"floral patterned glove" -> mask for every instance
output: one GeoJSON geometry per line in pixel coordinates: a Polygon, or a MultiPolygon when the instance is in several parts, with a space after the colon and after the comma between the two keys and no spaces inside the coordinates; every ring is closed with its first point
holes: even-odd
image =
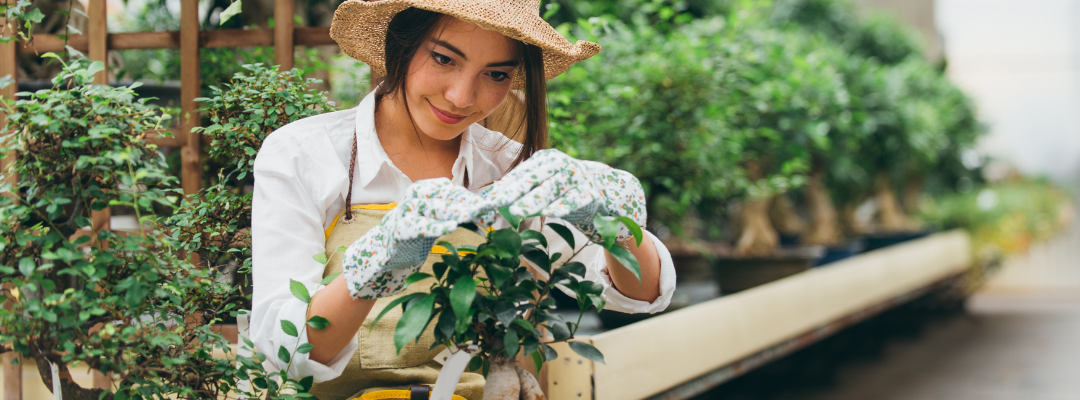
{"type": "Polygon", "coordinates": [[[478,196],[444,178],[417,181],[411,185],[405,198],[374,227],[349,246],[343,257],[343,274],[351,295],[355,298],[373,299],[394,295],[402,290],[406,278],[420,269],[439,237],[451,233],[462,223],[472,220],[477,214],[491,211],[491,205],[478,196]]]}
{"type": "MultiPolygon", "coordinates": [[[[536,153],[483,191],[481,195],[485,200],[493,202],[496,208],[508,206],[510,213],[520,217],[541,216],[560,218],[572,224],[594,241],[602,241],[593,223],[594,216],[629,217],[640,226],[645,227],[647,218],[643,188],[633,175],[597,162],[577,160],[557,150],[547,149],[536,153]]],[[[632,237],[628,229],[621,224],[617,240],[622,241],[632,237]]],[[[490,214],[479,220],[483,223],[493,219],[490,214]]]]}

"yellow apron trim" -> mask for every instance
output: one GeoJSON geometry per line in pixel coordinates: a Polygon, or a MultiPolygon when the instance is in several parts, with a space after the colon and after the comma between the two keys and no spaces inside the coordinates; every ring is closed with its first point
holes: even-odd
{"type": "MultiPolygon", "coordinates": [[[[353,206],[349,209],[360,209],[369,210],[386,211],[391,210],[396,207],[397,203],[390,203],[388,204],[377,204],[359,205],[353,206]]],[[[343,210],[334,220],[329,228],[324,232],[325,236],[324,240],[329,239],[330,234],[333,230],[340,219],[344,214],[346,210],[343,210]]]]}
{"type": "MultiPolygon", "coordinates": [[[[392,210],[399,203],[390,203],[388,204],[379,204],[357,205],[350,208],[351,209],[378,210],[383,211],[392,210]]],[[[345,211],[344,209],[334,220],[329,228],[324,233],[325,237],[324,240],[328,240],[331,233],[336,226],[337,222],[344,215],[345,211]]],[[[437,245],[432,248],[432,253],[436,254],[445,255],[450,253],[445,247],[437,245]]],[[[464,251],[459,251],[458,253],[461,257],[475,252],[464,251]]],[[[495,230],[488,226],[487,231],[489,232],[495,230]]]]}
{"type": "MultiPolygon", "coordinates": [[[[380,390],[382,391],[373,392],[362,395],[356,400],[408,400],[411,396],[411,392],[407,390],[380,390]]],[[[467,400],[464,398],[456,394],[452,396],[452,400],[467,400]]]]}

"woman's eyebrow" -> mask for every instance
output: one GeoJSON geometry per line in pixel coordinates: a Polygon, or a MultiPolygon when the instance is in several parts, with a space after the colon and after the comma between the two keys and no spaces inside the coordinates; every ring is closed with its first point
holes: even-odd
{"type": "MultiPolygon", "coordinates": [[[[461,57],[464,61],[468,61],[468,59],[463,52],[454,46],[444,41],[437,39],[432,39],[432,42],[436,45],[444,47],[455,53],[461,57]]],[[[519,61],[515,60],[510,60],[506,61],[493,63],[488,64],[487,67],[515,67],[519,65],[519,61]]]]}

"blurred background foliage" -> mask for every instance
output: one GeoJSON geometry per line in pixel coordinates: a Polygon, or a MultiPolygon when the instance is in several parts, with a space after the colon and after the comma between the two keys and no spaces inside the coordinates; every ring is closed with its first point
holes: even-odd
{"type": "MultiPolygon", "coordinates": [[[[923,229],[916,216],[939,227],[949,226],[919,210],[930,197],[969,195],[984,185],[981,170],[988,161],[974,149],[985,129],[971,100],[944,75],[945,62],[928,60],[921,42],[911,29],[889,15],[859,13],[848,0],[543,0],[541,15],[571,40],[584,39],[602,43],[604,51],[548,83],[551,144],[577,157],[598,160],[630,171],[640,178],[650,196],[650,229],[664,237],[734,241],[750,232],[763,238],[761,253],[777,248],[771,226],[752,227],[763,211],[748,212],[747,205],[765,205],[792,197],[796,210],[780,214],[810,220],[807,230],[814,231],[827,223],[833,233],[803,242],[832,245],[847,236],[923,229]]],[[[337,108],[353,107],[369,91],[368,67],[344,55],[334,46],[298,48],[296,68],[317,90],[326,91],[337,108]]],[[[175,50],[113,51],[110,70],[120,82],[135,80],[168,88],[179,78],[179,64],[175,50]]],[[[247,64],[273,64],[273,48],[201,49],[203,96],[211,96],[247,64]]],[[[177,0],[126,0],[123,16],[110,19],[110,32],[178,29],[179,9],[177,0]]],[[[204,0],[200,11],[202,29],[273,27],[272,0],[242,0],[243,11],[224,22],[220,20],[230,0],[204,0]]],[[[297,1],[297,26],[328,26],[339,0],[297,1]]],[[[217,184],[217,171],[226,165],[205,163],[206,184],[217,184]]],[[[60,0],[36,0],[42,8],[58,9],[60,0]]],[[[178,172],[178,152],[169,155],[171,169],[178,172]]],[[[42,24],[35,29],[57,31],[56,24],[42,24]]],[[[774,225],[801,226],[790,221],[772,221],[774,225]]]]}

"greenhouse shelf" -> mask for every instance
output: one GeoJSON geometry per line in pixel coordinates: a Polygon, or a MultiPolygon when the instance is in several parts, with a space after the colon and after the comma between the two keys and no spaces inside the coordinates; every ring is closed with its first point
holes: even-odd
{"type": "Polygon", "coordinates": [[[719,298],[621,328],[578,339],[592,344],[604,353],[606,364],[595,363],[576,355],[565,345],[556,347],[561,357],[548,364],[548,394],[552,399],[683,399],[692,397],[733,378],[831,335],[849,326],[956,280],[972,265],[970,239],[964,231],[955,230],[932,235],[867,253],[741,292],[719,298]]]}

